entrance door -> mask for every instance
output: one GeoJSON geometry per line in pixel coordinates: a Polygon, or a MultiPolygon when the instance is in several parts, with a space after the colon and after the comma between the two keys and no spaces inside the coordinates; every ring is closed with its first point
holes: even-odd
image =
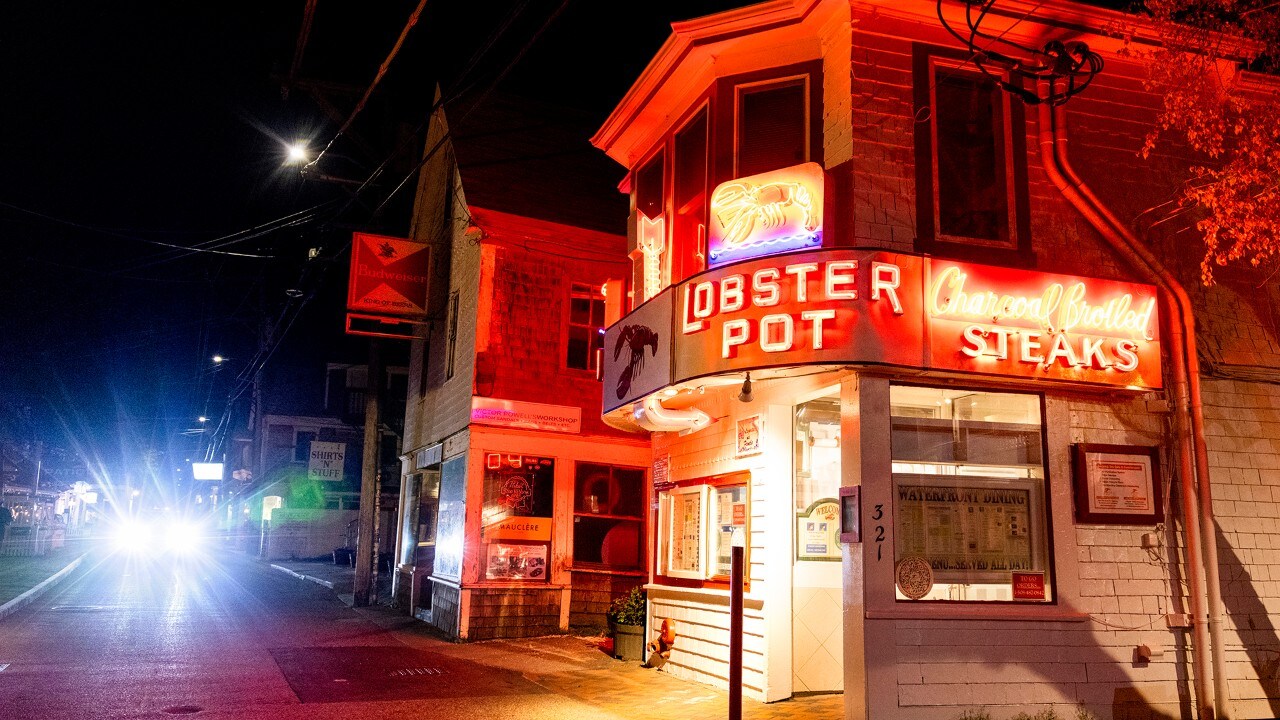
{"type": "Polygon", "coordinates": [[[839,489],[841,481],[840,444],[840,407],[838,392],[796,406],[794,429],[794,484],[793,617],[792,627],[793,693],[814,692],[839,692],[843,690],[842,566],[839,539],[839,489]]]}

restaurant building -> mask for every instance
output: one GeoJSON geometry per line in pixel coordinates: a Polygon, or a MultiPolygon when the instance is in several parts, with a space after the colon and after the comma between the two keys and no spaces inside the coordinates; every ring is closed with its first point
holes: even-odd
{"type": "Polygon", "coordinates": [[[653,460],[649,516],[649,633],[670,619],[677,634],[665,672],[718,686],[728,683],[730,547],[745,547],[744,693],[768,702],[805,692],[844,692],[847,718],[950,718],[981,707],[994,718],[1049,709],[1071,718],[1080,707],[1097,717],[1270,717],[1280,711],[1279,641],[1271,616],[1280,604],[1280,415],[1276,288],[1229,272],[1210,289],[1196,282],[1200,249],[1135,219],[1168,196],[1184,158],[1139,159],[1159,99],[1142,88],[1143,69],[1105,29],[1135,22],[1119,13],[1058,1],[1001,4],[984,17],[986,36],[1088,59],[1089,78],[1047,77],[1039,84],[959,43],[939,19],[964,27],[964,4],[782,0],[674,24],[672,34],[592,141],[629,171],[631,277],[628,313],[606,330],[604,371],[603,419],[614,428],[651,433],[653,460]]]}

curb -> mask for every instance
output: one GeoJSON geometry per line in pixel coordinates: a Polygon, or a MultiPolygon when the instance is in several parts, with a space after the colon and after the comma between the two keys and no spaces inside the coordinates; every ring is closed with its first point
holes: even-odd
{"type": "Polygon", "coordinates": [[[299,573],[285,566],[271,563],[270,567],[300,579],[307,580],[316,583],[332,590],[335,587],[333,582],[317,577],[299,573]]]}
{"type": "Polygon", "coordinates": [[[56,573],[20,595],[0,606],[0,619],[8,617],[32,602],[42,595],[76,569],[88,554],[87,552],[82,554],[56,573]]]}

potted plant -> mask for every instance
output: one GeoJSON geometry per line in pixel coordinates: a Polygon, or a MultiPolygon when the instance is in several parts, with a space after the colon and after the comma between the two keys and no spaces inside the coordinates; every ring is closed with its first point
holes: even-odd
{"type": "Polygon", "coordinates": [[[636,586],[627,595],[617,598],[606,613],[606,617],[610,624],[614,640],[614,657],[622,660],[637,661],[642,659],[644,644],[644,625],[646,613],[646,594],[642,587],[636,586]]]}

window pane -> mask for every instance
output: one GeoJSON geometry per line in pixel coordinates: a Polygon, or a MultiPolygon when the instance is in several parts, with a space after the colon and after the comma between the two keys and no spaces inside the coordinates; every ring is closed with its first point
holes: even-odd
{"type": "Polygon", "coordinates": [[[945,235],[1000,241],[1009,241],[1008,210],[1003,142],[1004,138],[1002,96],[990,78],[961,74],[953,69],[943,68],[936,72],[934,119],[936,140],[938,232],[945,235]]]}
{"type": "Polygon", "coordinates": [[[807,157],[806,138],[805,85],[798,82],[779,87],[744,90],[740,97],[738,129],[738,177],[748,176],[805,162],[807,157]]]}
{"type": "Polygon", "coordinates": [[[671,494],[670,538],[669,569],[675,571],[698,573],[701,569],[702,543],[702,512],[700,492],[671,494]]]}
{"type": "Polygon", "coordinates": [[[839,395],[835,394],[804,403],[797,407],[795,419],[795,508],[797,527],[795,556],[797,560],[839,560],[841,556],[838,535],[839,490],[841,483],[840,414],[839,395]]]}
{"type": "Polygon", "coordinates": [[[636,177],[636,206],[638,210],[650,219],[655,219],[661,216],[663,212],[663,191],[664,157],[660,154],[638,171],[636,177]]]}
{"type": "Polygon", "coordinates": [[[747,488],[743,486],[728,487],[717,488],[713,491],[712,524],[715,565],[712,569],[712,576],[725,576],[731,573],[731,548],[736,545],[747,548],[747,488]]]}
{"type": "Polygon", "coordinates": [[[915,574],[908,586],[899,578],[898,599],[1047,602],[1053,599],[1048,557],[1048,520],[1045,497],[1040,400],[1036,395],[895,386],[891,390],[895,564],[901,568],[907,562],[926,562],[929,572],[915,574]]]}
{"type": "Polygon", "coordinates": [[[590,369],[589,352],[591,340],[590,335],[592,331],[586,327],[571,326],[569,330],[566,363],[569,368],[578,369],[590,369]]]}
{"type": "Polygon", "coordinates": [[[591,301],[589,297],[583,297],[575,296],[571,298],[571,308],[570,323],[578,325],[586,325],[590,324],[591,318],[591,301]]]}
{"type": "Polygon", "coordinates": [[[592,517],[587,514],[574,517],[574,564],[584,563],[605,565],[613,569],[634,570],[642,567],[643,527],[640,521],[592,517]]]}
{"type": "Polygon", "coordinates": [[[484,503],[482,510],[482,525],[486,578],[504,580],[547,580],[549,576],[547,563],[553,502],[554,459],[516,454],[485,452],[484,503]],[[521,522],[514,526],[508,522],[512,518],[546,519],[521,522]]]}

